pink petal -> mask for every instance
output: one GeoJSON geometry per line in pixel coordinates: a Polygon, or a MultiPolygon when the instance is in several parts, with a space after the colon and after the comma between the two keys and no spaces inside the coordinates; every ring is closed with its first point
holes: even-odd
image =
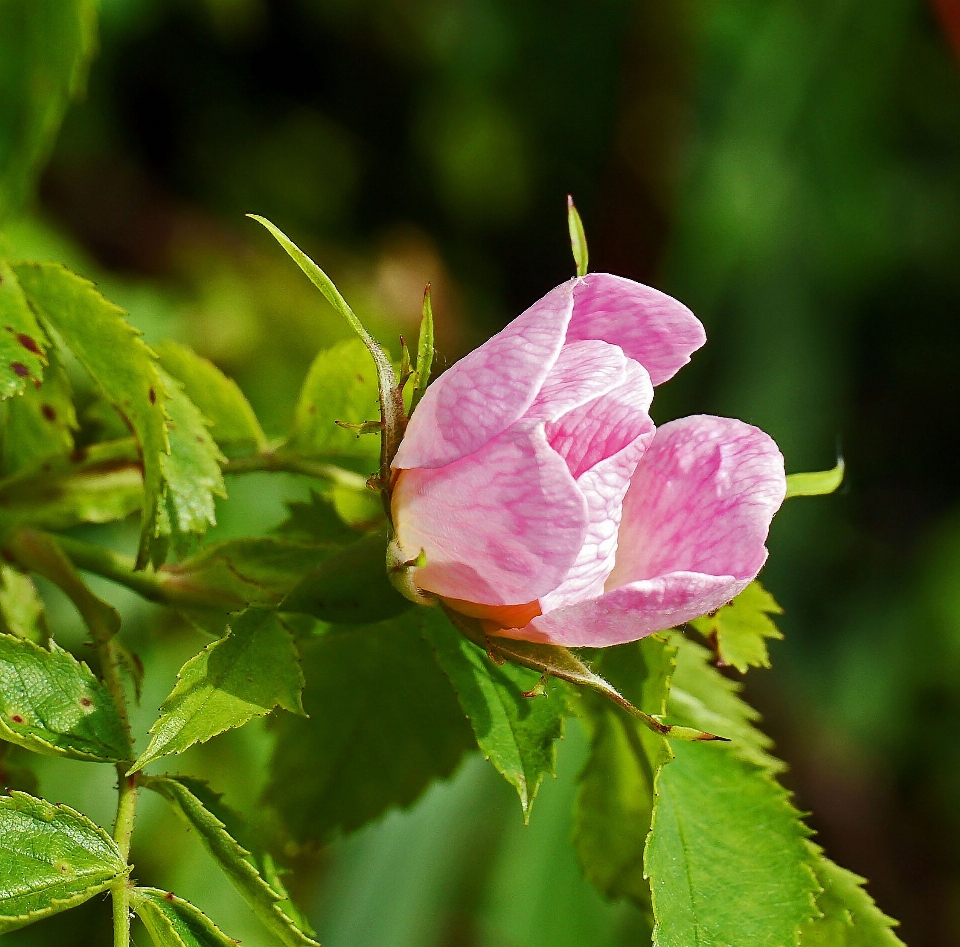
{"type": "Polygon", "coordinates": [[[607,591],[598,598],[561,607],[532,620],[526,628],[508,632],[509,636],[572,646],[605,646],[625,642],[674,626],[718,608],[744,589],[760,570],[768,554],[764,545],[771,520],[786,494],[783,459],[773,440],[760,430],[737,420],[699,416],[678,420],[659,428],[637,467],[625,499],[614,568],[606,582],[607,591]]]}
{"type": "Polygon", "coordinates": [[[752,579],[729,576],[714,576],[696,572],[676,572],[629,584],[605,593],[599,597],[557,609],[534,619],[524,628],[505,631],[503,636],[573,647],[605,647],[632,641],[654,632],[677,626],[719,608],[744,589],[752,579]]]}
{"type": "Polygon", "coordinates": [[[589,521],[585,540],[575,563],[559,586],[540,599],[541,610],[546,613],[565,605],[601,595],[607,578],[614,567],[617,544],[617,536],[621,518],[623,499],[638,461],[654,436],[653,422],[646,418],[648,429],[626,445],[617,453],[600,461],[580,476],[577,484],[587,501],[589,521]]]}
{"type": "Polygon", "coordinates": [[[689,309],[673,298],[653,288],[611,274],[595,273],[576,281],[574,310],[567,334],[567,341],[600,339],[620,346],[626,355],[642,364],[647,370],[655,387],[667,380],[690,360],[690,355],[704,344],[706,336],[702,325],[689,309]]]}
{"type": "Polygon", "coordinates": [[[782,455],[772,438],[759,429],[738,420],[695,415],[660,426],[651,445],[638,466],[625,500],[616,565],[607,583],[608,589],[674,572],[699,572],[714,576],[755,577],[766,558],[765,542],[771,521],[784,499],[786,486],[782,455]]]}
{"type": "Polygon", "coordinates": [[[437,470],[404,470],[398,479],[392,499],[396,533],[405,555],[413,560],[423,548],[428,564],[417,570],[414,581],[421,588],[443,596],[481,604],[502,605],[528,603],[558,586],[577,558],[584,541],[588,521],[586,503],[561,457],[548,445],[541,422],[523,420],[469,456],[437,470]]]}
{"type": "Polygon", "coordinates": [[[578,478],[601,460],[618,452],[641,435],[652,431],[652,424],[647,413],[653,398],[653,389],[646,369],[630,359],[627,364],[623,384],[611,392],[573,409],[556,421],[547,424],[546,433],[552,447],[564,457],[573,475],[578,478]]]}
{"type": "Polygon", "coordinates": [[[472,454],[519,419],[532,404],[560,353],[573,307],[573,281],[568,281],[550,292],[497,334],[446,371],[429,388],[414,413],[393,464],[394,468],[438,468],[472,454]]]}
{"type": "Polygon", "coordinates": [[[620,386],[625,382],[628,360],[619,347],[599,340],[592,340],[565,344],[533,403],[525,413],[525,417],[554,421],[570,411],[620,386]]]}

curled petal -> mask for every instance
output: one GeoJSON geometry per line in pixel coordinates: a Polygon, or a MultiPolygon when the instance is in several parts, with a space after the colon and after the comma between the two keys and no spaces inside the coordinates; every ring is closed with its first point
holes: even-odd
{"type": "Polygon", "coordinates": [[[525,413],[526,417],[555,421],[567,413],[624,384],[629,361],[618,346],[597,340],[565,344],[532,405],[525,413]]]}
{"type": "Polygon", "coordinates": [[[560,353],[573,307],[573,280],[555,288],[501,331],[442,374],[427,390],[413,415],[393,464],[394,469],[439,468],[472,454],[521,418],[532,404],[560,353]]]}
{"type": "Polygon", "coordinates": [[[608,274],[597,273],[587,275],[576,282],[574,311],[567,334],[568,342],[591,339],[600,339],[620,346],[626,355],[642,364],[647,370],[654,386],[665,382],[690,360],[690,355],[704,344],[706,336],[702,325],[689,309],[673,298],[655,289],[630,280],[608,274]]]}
{"type": "Polygon", "coordinates": [[[503,636],[573,647],[606,647],[635,640],[652,633],[676,626],[719,608],[744,589],[752,579],[709,575],[693,572],[676,572],[622,586],[593,599],[562,607],[534,619],[524,628],[505,631],[503,636]]]}
{"type": "Polygon", "coordinates": [[[784,499],[786,489],[783,458],[774,441],[762,431],[739,420],[694,415],[662,425],[639,464],[625,498],[616,565],[606,585],[608,589],[677,572],[752,579],[758,573],[766,557],[765,542],[771,521],[784,499]]]}
{"type": "Polygon", "coordinates": [[[541,421],[522,421],[467,457],[436,470],[410,469],[401,472],[392,495],[396,535],[404,554],[413,560],[423,549],[427,564],[416,570],[414,581],[420,588],[448,598],[489,605],[525,604],[555,588],[569,571],[583,545],[588,520],[586,502],[562,458],[548,445],[541,421]]]}

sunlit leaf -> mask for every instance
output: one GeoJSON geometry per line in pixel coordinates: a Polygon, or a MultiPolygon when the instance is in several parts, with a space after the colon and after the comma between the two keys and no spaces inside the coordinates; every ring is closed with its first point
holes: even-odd
{"type": "Polygon", "coordinates": [[[8,405],[7,423],[3,433],[3,459],[5,468],[9,473],[44,461],[49,458],[69,454],[73,448],[73,433],[77,426],[70,382],[53,349],[49,349],[46,354],[49,361],[39,386],[29,385],[21,396],[11,400],[8,405]]]}
{"type": "MultiPolygon", "coordinates": [[[[14,272],[7,262],[0,257],[0,399],[6,399],[23,392],[34,383],[42,380],[45,364],[43,354],[48,348],[49,343],[34,314],[30,309],[14,272]]],[[[0,189],[0,211],[4,199],[0,189]]],[[[0,115],[4,105],[0,98],[0,115]]]]}
{"type": "Polygon", "coordinates": [[[800,947],[905,947],[892,929],[898,923],[882,913],[863,886],[866,880],[840,867],[825,857],[813,846],[819,856],[814,863],[817,879],[823,890],[817,898],[817,907],[823,916],[806,922],[800,930],[800,947]]]}
{"type": "Polygon", "coordinates": [[[217,443],[224,448],[258,450],[265,445],[266,439],[255,413],[237,384],[225,375],[210,361],[198,355],[186,346],[172,341],[165,341],[156,348],[163,367],[183,385],[184,392],[210,424],[210,432],[217,443]]]}
{"type": "Polygon", "coordinates": [[[523,693],[533,690],[539,680],[539,674],[512,664],[497,665],[478,647],[461,635],[439,609],[421,609],[426,639],[434,650],[440,665],[449,679],[470,722],[480,749],[510,784],[517,790],[525,819],[529,819],[530,811],[544,776],[554,774],[556,755],[555,741],[563,735],[565,717],[570,714],[569,699],[564,684],[558,681],[548,682],[543,695],[524,698],[523,693]]]}
{"type": "Polygon", "coordinates": [[[240,942],[225,935],[197,908],[189,902],[159,889],[137,887],[130,892],[131,905],[150,935],[155,947],[237,947],[240,942]]]}
{"type": "Polygon", "coordinates": [[[302,644],[306,681],[304,706],[309,718],[280,717],[276,726],[277,740],[266,797],[278,810],[289,832],[300,842],[322,842],[336,831],[349,832],[376,818],[394,806],[409,807],[434,780],[451,776],[466,751],[477,746],[451,687],[421,635],[424,609],[415,609],[397,618],[370,626],[336,627],[302,644]]]}
{"type": "Polygon", "coordinates": [[[162,704],[158,718],[150,731],[152,738],[148,747],[132,767],[133,772],[166,755],[182,752],[193,744],[205,741],[228,729],[240,726],[256,716],[263,716],[279,706],[294,713],[301,713],[300,695],[303,679],[296,649],[288,631],[273,610],[254,607],[232,618],[230,634],[212,643],[181,667],[175,688],[162,704]]]}
{"type": "Polygon", "coordinates": [[[64,805],[56,805],[20,792],[0,797],[0,935],[80,904],[104,890],[128,870],[116,845],[106,832],[83,815],[64,805]]]}
{"type": "Polygon", "coordinates": [[[166,404],[170,450],[161,460],[166,489],[163,508],[158,518],[158,535],[169,535],[181,550],[191,535],[204,535],[208,526],[215,525],[215,496],[225,497],[226,493],[220,464],[224,459],[210,434],[199,410],[184,393],[179,382],[161,368],[158,375],[169,398],[166,404]]]}
{"type": "Polygon", "coordinates": [[[88,372],[104,394],[127,421],[138,442],[143,464],[145,497],[138,565],[142,567],[151,559],[157,535],[157,519],[164,493],[163,459],[170,451],[164,407],[166,395],[152,354],[127,321],[122,310],[105,300],[90,282],[55,264],[24,263],[16,265],[15,270],[26,295],[46,325],[51,326],[88,372]]]}
{"type": "Polygon", "coordinates": [[[770,593],[766,591],[758,581],[754,581],[731,602],[709,616],[694,620],[688,623],[714,645],[720,664],[732,666],[743,674],[751,667],[770,667],[770,660],[765,639],[782,639],[782,635],[770,616],[782,614],[782,610],[770,593]]]}
{"type": "Polygon", "coordinates": [[[845,469],[845,463],[841,457],[834,468],[824,471],[799,473],[788,475],[786,479],[787,484],[786,499],[797,496],[817,496],[831,494],[839,488],[843,481],[845,469]]]}
{"type": "Polygon", "coordinates": [[[0,738],[42,754],[105,762],[118,762],[127,757],[124,731],[113,701],[107,691],[87,667],[51,641],[48,650],[28,640],[0,634],[0,738]]]}
{"type": "Polygon", "coordinates": [[[0,221],[20,209],[32,189],[36,175],[51,147],[70,99],[83,89],[88,63],[95,50],[97,5],[95,0],[30,0],[24,3],[5,4],[0,23],[0,86],[4,91],[0,103],[0,221]]]}
{"type": "Polygon", "coordinates": [[[33,580],[27,575],[9,565],[0,563],[0,632],[27,639],[39,644],[46,644],[50,636],[43,603],[40,598],[33,580]]]}
{"type": "Polygon", "coordinates": [[[244,897],[267,928],[287,947],[310,947],[317,942],[307,935],[284,910],[287,897],[273,889],[261,874],[250,852],[231,835],[225,822],[215,813],[219,800],[205,785],[193,780],[172,777],[152,778],[147,785],[172,802],[180,813],[197,833],[202,843],[232,883],[244,897]]]}
{"type": "Polygon", "coordinates": [[[377,468],[380,454],[380,438],[375,435],[361,435],[337,425],[337,421],[358,424],[379,417],[377,376],[364,343],[352,338],[320,352],[310,368],[298,401],[289,447],[301,453],[335,460],[354,459],[367,465],[371,472],[377,468]]]}

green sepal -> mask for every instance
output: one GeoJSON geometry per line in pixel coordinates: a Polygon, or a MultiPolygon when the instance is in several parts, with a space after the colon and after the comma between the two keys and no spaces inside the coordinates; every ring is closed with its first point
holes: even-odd
{"type": "Polygon", "coordinates": [[[715,649],[719,666],[733,666],[743,674],[751,667],[770,667],[770,660],[765,639],[782,639],[783,635],[769,616],[782,614],[783,610],[772,596],[758,581],[754,581],[728,604],[708,616],[693,620],[689,624],[708,640],[715,649]]]}
{"type": "Polygon", "coordinates": [[[264,716],[278,706],[294,713],[303,713],[300,701],[303,679],[296,648],[288,630],[274,611],[268,608],[252,607],[231,618],[229,634],[213,642],[181,668],[174,689],[161,706],[158,718],[150,730],[152,741],[130,769],[128,775],[164,756],[182,752],[196,743],[204,742],[229,729],[241,726],[256,716],[264,716]]]}
{"type": "Polygon", "coordinates": [[[432,306],[431,287],[428,282],[424,292],[421,321],[419,330],[417,362],[414,375],[415,383],[410,406],[410,415],[414,411],[425,393],[429,383],[431,374],[434,354],[434,320],[432,306]]]}
{"type": "Polygon", "coordinates": [[[563,736],[565,718],[572,712],[566,685],[558,680],[547,685],[543,696],[525,696],[537,686],[537,675],[514,664],[495,665],[483,650],[468,640],[453,626],[439,608],[420,609],[425,636],[449,680],[472,727],[481,752],[517,791],[525,822],[529,821],[532,805],[545,775],[555,775],[556,741],[563,736]]]}
{"type": "Polygon", "coordinates": [[[204,784],[186,778],[165,776],[147,779],[146,786],[166,798],[197,833],[203,845],[264,924],[287,947],[317,947],[317,942],[300,928],[284,909],[288,896],[275,890],[262,875],[249,851],[230,834],[224,820],[214,813],[220,806],[218,797],[204,784]]]}
{"type": "Polygon", "coordinates": [[[105,831],[80,813],[62,804],[55,805],[21,792],[0,796],[0,935],[79,905],[103,891],[129,871],[116,844],[105,831]]]}
{"type": "Polygon", "coordinates": [[[226,935],[202,912],[189,902],[161,889],[136,887],[130,891],[130,904],[148,932],[155,947],[238,947],[240,942],[226,935]]]}
{"type": "Polygon", "coordinates": [[[580,215],[575,206],[572,195],[567,195],[568,227],[572,251],[576,267],[576,277],[584,277],[588,271],[588,248],[584,229],[580,215]]]}
{"type": "Polygon", "coordinates": [[[845,463],[841,457],[834,468],[825,471],[797,473],[786,476],[787,487],[785,500],[797,496],[818,496],[831,494],[837,490],[843,482],[845,471],[845,463]]]}
{"type": "Polygon", "coordinates": [[[48,650],[24,638],[0,634],[0,738],[38,753],[99,762],[120,762],[128,758],[124,729],[111,696],[87,667],[51,640],[48,650]]]}

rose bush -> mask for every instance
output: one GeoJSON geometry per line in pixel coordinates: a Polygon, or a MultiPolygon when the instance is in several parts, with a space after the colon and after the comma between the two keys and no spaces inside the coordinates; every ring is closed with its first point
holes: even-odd
{"type": "Polygon", "coordinates": [[[695,415],[656,428],[648,413],[655,386],[671,378],[706,340],[702,325],[684,305],[655,289],[609,274],[591,274],[555,288],[490,340],[446,371],[430,388],[415,411],[394,462],[393,514],[397,557],[426,562],[413,568],[413,583],[461,613],[480,619],[488,634],[573,646],[605,646],[632,640],[708,613],[732,599],[756,577],[766,558],[765,537],[786,490],[782,455],[768,434],[739,420],[695,415]]]}

